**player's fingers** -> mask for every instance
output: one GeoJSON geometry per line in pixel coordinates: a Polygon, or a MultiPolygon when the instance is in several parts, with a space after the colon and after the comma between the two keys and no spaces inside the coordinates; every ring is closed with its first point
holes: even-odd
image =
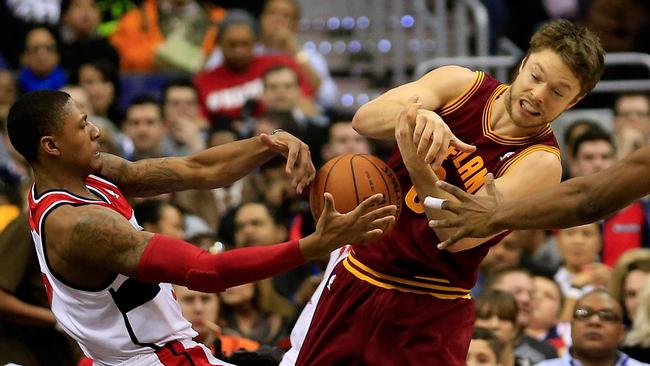
{"type": "Polygon", "coordinates": [[[455,186],[443,181],[437,181],[436,183],[437,187],[438,187],[454,196],[462,202],[472,197],[468,193],[455,186]]]}
{"type": "Polygon", "coordinates": [[[321,218],[327,214],[329,214],[337,212],[335,206],[334,200],[332,195],[328,192],[324,192],[324,205],[323,210],[321,214],[321,218]]]}
{"type": "Polygon", "coordinates": [[[430,163],[434,161],[434,159],[439,159],[441,154],[441,147],[446,134],[441,130],[439,130],[434,132],[432,140],[425,157],[425,162],[430,163]]]}
{"type": "Polygon", "coordinates": [[[476,146],[468,144],[464,142],[457,137],[452,133],[452,135],[451,144],[459,150],[463,152],[470,153],[474,152],[476,150],[476,146]]]}
{"type": "Polygon", "coordinates": [[[394,205],[388,205],[371,211],[361,216],[361,219],[367,221],[371,222],[378,219],[388,216],[394,216],[397,211],[397,207],[394,205]]]}
{"type": "Polygon", "coordinates": [[[466,229],[461,229],[457,231],[454,234],[446,240],[438,244],[437,247],[438,249],[443,250],[448,248],[463,238],[466,237],[466,229]]]}
{"type": "Polygon", "coordinates": [[[432,170],[437,171],[442,165],[447,156],[447,152],[449,147],[450,141],[449,139],[443,139],[441,148],[440,149],[439,153],[433,161],[432,170]]]}
{"type": "Polygon", "coordinates": [[[301,144],[299,141],[293,141],[288,144],[288,148],[286,168],[286,173],[291,174],[295,166],[300,154],[301,144]]]}
{"type": "Polygon", "coordinates": [[[420,158],[425,159],[436,136],[435,123],[433,123],[425,116],[421,116],[417,123],[421,123],[424,125],[422,133],[418,141],[416,142],[417,146],[417,153],[420,158]]]}
{"type": "Polygon", "coordinates": [[[458,215],[462,212],[461,205],[457,202],[449,200],[444,200],[441,205],[441,209],[444,210],[451,212],[458,215]]]}
{"type": "Polygon", "coordinates": [[[495,184],[494,177],[493,173],[488,173],[486,177],[486,192],[491,196],[496,196],[497,194],[497,190],[495,184]]]}
{"type": "Polygon", "coordinates": [[[353,210],[350,213],[356,217],[359,217],[365,213],[373,206],[380,203],[384,198],[382,192],[377,194],[373,195],[363,201],[353,210]]]}
{"type": "Polygon", "coordinates": [[[381,237],[382,236],[384,231],[378,228],[368,231],[361,235],[360,241],[363,242],[360,244],[364,244],[370,241],[372,241],[381,237]]]}
{"type": "Polygon", "coordinates": [[[422,137],[422,136],[427,125],[427,120],[426,116],[422,115],[418,115],[415,120],[415,126],[413,130],[413,144],[417,146],[422,137]]]}

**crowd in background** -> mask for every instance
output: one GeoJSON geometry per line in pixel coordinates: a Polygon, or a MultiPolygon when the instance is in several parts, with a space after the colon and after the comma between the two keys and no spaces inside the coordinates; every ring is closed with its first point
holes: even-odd
{"type": "MultiPolygon", "coordinates": [[[[9,108],[20,94],[39,89],[60,89],[70,94],[80,109],[101,131],[101,150],[132,160],[187,155],[210,147],[282,128],[309,144],[315,167],[343,153],[371,153],[385,158],[391,147],[366,139],[351,128],[354,110],[338,109],[338,90],[324,56],[298,42],[299,4],[292,0],[257,1],[247,5],[249,10],[235,9],[225,1],[169,0],[117,1],[71,0],[7,1],[2,5],[2,24],[13,26],[13,32],[0,37],[0,241],[0,363],[12,361],[22,365],[71,365],[81,357],[75,345],[58,330],[45,296],[27,222],[26,192],[32,187],[29,168],[8,142],[5,125],[9,108]],[[123,76],[154,73],[164,74],[151,85],[122,85],[123,76]]],[[[472,294],[476,301],[476,327],[467,364],[527,365],[566,355],[569,349],[594,354],[618,347],[635,359],[650,363],[650,204],[642,199],[600,222],[556,231],[515,231],[489,250],[472,294]],[[595,301],[610,304],[610,312],[580,313],[595,301]],[[591,326],[604,331],[597,338],[591,326]]],[[[227,187],[211,190],[191,190],[133,202],[136,218],[145,230],[183,239],[214,253],[245,246],[267,245],[301,237],[315,228],[306,197],[293,191],[281,160],[272,160],[250,175],[227,187]]],[[[175,292],[184,314],[199,334],[198,340],[226,359],[251,353],[273,364],[289,346],[288,336],[294,322],[321,279],[327,257],[273,278],[232,288],[220,294],[204,294],[177,285],[175,292]]],[[[616,94],[613,104],[597,106],[613,111],[612,124],[586,119],[573,120],[558,139],[564,144],[564,179],[599,172],[650,141],[650,100],[647,93],[616,94]]],[[[535,2],[546,15],[537,21],[560,17],[582,20],[599,32],[607,51],[648,51],[650,8],[644,1],[545,1],[535,2]]],[[[486,0],[496,34],[516,34],[527,40],[532,23],[518,1],[486,0]]]]}

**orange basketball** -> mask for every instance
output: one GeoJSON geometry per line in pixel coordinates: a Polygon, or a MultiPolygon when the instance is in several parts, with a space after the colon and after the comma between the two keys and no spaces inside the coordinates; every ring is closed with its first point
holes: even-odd
{"type": "Polygon", "coordinates": [[[329,160],[317,173],[310,190],[310,209],[316,221],[322,212],[324,204],[324,192],[328,192],[333,195],[336,211],[343,213],[350,212],[365,199],[377,193],[383,193],[385,199],[375,207],[380,207],[393,204],[397,206],[396,218],[401,213],[402,194],[397,176],[389,166],[377,157],[365,154],[345,154],[329,160]]]}

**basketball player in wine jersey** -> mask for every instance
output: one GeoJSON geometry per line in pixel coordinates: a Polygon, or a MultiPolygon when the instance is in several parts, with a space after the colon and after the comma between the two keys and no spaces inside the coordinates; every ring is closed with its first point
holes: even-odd
{"type": "Polygon", "coordinates": [[[367,211],[381,200],[381,195],[374,195],[345,216],[336,212],[330,195],[326,194],[326,205],[315,233],[304,238],[272,246],[252,247],[212,255],[178,239],[141,231],[125,195],[144,196],[192,188],[210,189],[230,184],[277,154],[287,157],[287,171],[292,177],[293,186],[299,191],[309,183],[315,173],[306,144],[286,132],[263,135],[215,147],[187,157],[142,160],[134,163],[98,151],[100,132],[77,108],[68,94],[57,91],[39,91],[24,95],[12,106],[8,119],[8,131],[12,144],[32,166],[35,182],[29,195],[29,223],[50,305],[60,327],[77,341],[86,355],[100,365],[214,365],[225,364],[212,356],[206,348],[192,341],[196,333],[182,316],[170,282],[205,292],[215,292],[270,276],[331,252],[342,243],[373,239],[382,234],[382,228],[394,221],[396,206],[367,211]]]}
{"type": "Polygon", "coordinates": [[[375,365],[464,365],[473,327],[474,309],[469,292],[476,280],[478,266],[490,247],[499,241],[505,234],[479,239],[463,239],[448,250],[440,250],[436,246],[454,233],[448,229],[430,229],[428,221],[449,214],[444,211],[426,208],[421,201],[427,196],[441,197],[443,193],[434,183],[443,180],[471,194],[484,195],[486,174],[493,173],[499,190],[508,198],[520,197],[555,185],[560,181],[561,169],[558,146],[549,125],[557,117],[580,100],[595,86],[603,71],[604,53],[596,36],[584,28],[563,20],[545,24],[533,36],[527,53],[512,84],[506,85],[484,73],[456,66],[445,66],[432,71],[418,80],[391,90],[360,108],[354,119],[354,127],[362,134],[374,138],[398,140],[388,162],[397,175],[405,198],[405,207],[393,230],[368,247],[354,246],[350,254],[335,267],[322,293],[296,363],[300,365],[370,364],[375,365]]]}

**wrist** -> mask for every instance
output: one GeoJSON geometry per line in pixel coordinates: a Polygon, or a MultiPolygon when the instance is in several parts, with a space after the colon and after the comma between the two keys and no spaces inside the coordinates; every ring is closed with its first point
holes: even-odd
{"type": "Polygon", "coordinates": [[[298,243],[300,251],[305,261],[310,261],[319,258],[324,255],[322,252],[321,246],[319,244],[322,239],[320,235],[316,233],[312,233],[312,234],[300,239],[298,243]]]}

